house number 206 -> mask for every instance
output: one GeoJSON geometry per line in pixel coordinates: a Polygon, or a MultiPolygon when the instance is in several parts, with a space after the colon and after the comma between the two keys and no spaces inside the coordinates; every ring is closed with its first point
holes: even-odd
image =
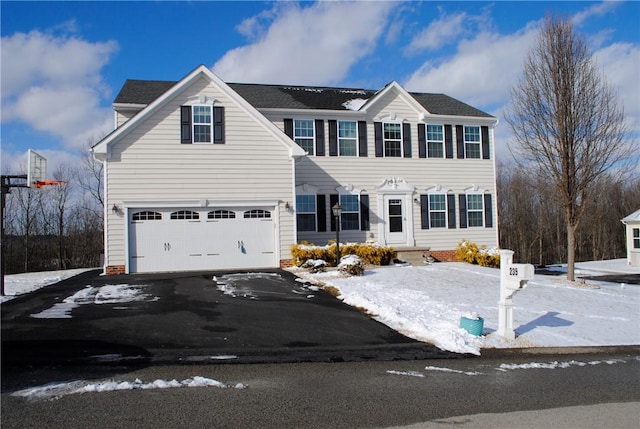
{"type": "Polygon", "coordinates": [[[513,267],[509,269],[509,275],[512,276],[518,276],[518,268],[514,267],[513,267]]]}

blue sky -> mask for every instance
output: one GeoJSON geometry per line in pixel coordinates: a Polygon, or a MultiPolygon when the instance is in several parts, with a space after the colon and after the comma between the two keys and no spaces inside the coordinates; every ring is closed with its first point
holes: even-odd
{"type": "MultiPolygon", "coordinates": [[[[518,78],[524,58],[537,33],[540,22],[548,12],[572,17],[576,29],[585,36],[608,81],[619,91],[632,131],[640,131],[640,2],[525,2],[493,1],[455,2],[451,1],[261,2],[242,1],[182,2],[21,2],[1,1],[0,6],[2,35],[0,73],[2,96],[1,125],[2,172],[20,173],[28,147],[50,158],[49,172],[58,164],[77,161],[79,153],[113,128],[111,103],[126,79],[179,80],[200,64],[206,65],[227,82],[242,82],[348,86],[377,89],[394,79],[410,91],[446,93],[501,118],[509,99],[509,90],[518,78]]],[[[496,130],[499,154],[506,155],[510,132],[504,120],[496,130]]]]}

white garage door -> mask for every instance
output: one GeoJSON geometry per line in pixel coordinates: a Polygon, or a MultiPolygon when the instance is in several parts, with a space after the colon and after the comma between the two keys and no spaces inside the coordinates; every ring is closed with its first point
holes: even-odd
{"type": "Polygon", "coordinates": [[[129,229],[129,272],[140,272],[176,271],[271,267],[276,266],[275,255],[275,232],[273,214],[274,208],[263,208],[241,209],[236,208],[204,209],[200,208],[170,209],[140,209],[130,210],[129,229]]]}

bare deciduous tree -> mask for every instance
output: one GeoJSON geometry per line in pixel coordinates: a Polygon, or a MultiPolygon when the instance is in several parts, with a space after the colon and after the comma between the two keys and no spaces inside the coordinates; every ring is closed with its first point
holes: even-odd
{"type": "Polygon", "coordinates": [[[568,279],[574,280],[576,232],[592,194],[592,186],[601,175],[614,169],[623,171],[622,164],[632,158],[631,145],[625,140],[626,132],[624,113],[619,103],[617,95],[603,78],[590,54],[585,40],[575,33],[571,21],[548,16],[541,29],[536,43],[529,53],[524,63],[521,79],[511,91],[512,104],[510,110],[505,116],[513,131],[516,145],[512,150],[517,162],[523,167],[548,180],[553,186],[563,209],[566,227],[568,279]]]}

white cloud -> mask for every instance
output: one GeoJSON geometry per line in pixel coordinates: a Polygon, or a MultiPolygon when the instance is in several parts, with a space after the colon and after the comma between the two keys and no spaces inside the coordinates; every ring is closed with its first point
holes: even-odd
{"type": "Polygon", "coordinates": [[[448,44],[455,43],[458,37],[467,31],[466,23],[470,18],[465,12],[451,15],[442,14],[438,20],[432,21],[428,26],[413,38],[406,49],[406,52],[411,53],[424,50],[436,50],[448,44]]]}
{"type": "Polygon", "coordinates": [[[636,133],[640,133],[640,46],[627,43],[615,43],[597,51],[594,55],[598,65],[602,67],[603,72],[608,83],[616,89],[620,98],[624,105],[625,113],[632,131],[636,133]]]}
{"type": "Polygon", "coordinates": [[[112,126],[110,109],[99,107],[102,98],[111,96],[110,91],[102,81],[101,70],[108,62],[119,46],[114,42],[92,43],[75,37],[59,36],[33,31],[29,33],[17,33],[2,38],[1,45],[2,74],[1,78],[2,98],[2,122],[21,121],[38,130],[47,132],[62,139],[65,146],[73,148],[81,148],[85,146],[89,137],[97,137],[106,133],[112,126]]]}
{"type": "Polygon", "coordinates": [[[458,43],[457,50],[453,56],[442,59],[438,62],[431,60],[427,61],[416,71],[412,74],[405,84],[406,89],[417,91],[445,93],[477,107],[496,105],[504,102],[508,98],[511,85],[516,82],[521,70],[523,59],[537,34],[537,29],[531,25],[520,31],[509,35],[485,32],[478,34],[474,39],[465,39],[458,43]]]}
{"type": "Polygon", "coordinates": [[[592,5],[581,12],[577,13],[572,16],[572,21],[574,25],[578,26],[582,25],[585,21],[594,16],[602,16],[606,14],[610,11],[614,9],[618,6],[620,2],[614,1],[604,1],[592,5]]]}
{"type": "Polygon", "coordinates": [[[252,36],[258,35],[255,42],[229,51],[213,67],[214,72],[226,81],[263,83],[315,84],[335,84],[345,77],[352,66],[375,49],[376,44],[387,24],[390,11],[396,4],[392,2],[318,2],[305,8],[293,3],[276,9],[277,15],[266,30],[261,27],[266,15],[260,15],[260,19],[250,18],[239,27],[242,34],[252,36]]]}

